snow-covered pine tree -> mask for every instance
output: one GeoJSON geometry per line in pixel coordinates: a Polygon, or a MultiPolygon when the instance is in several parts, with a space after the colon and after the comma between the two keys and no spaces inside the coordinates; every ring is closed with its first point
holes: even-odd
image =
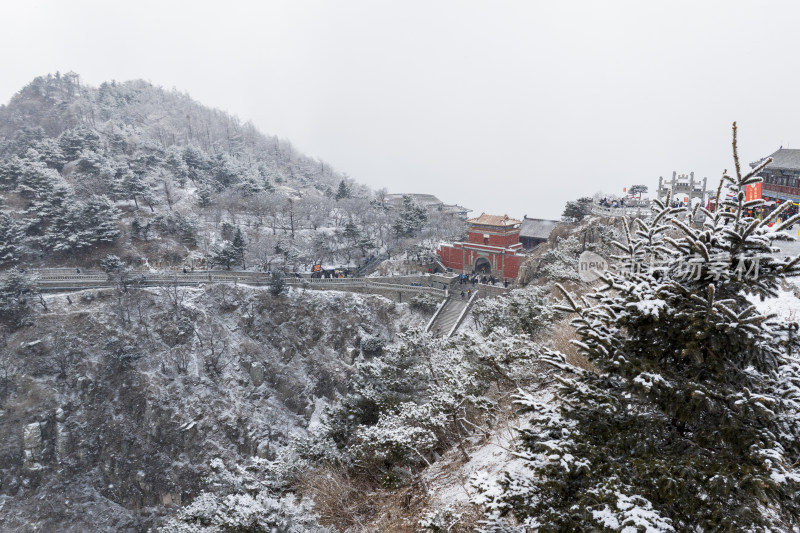
{"type": "Polygon", "coordinates": [[[87,250],[98,245],[114,243],[121,233],[117,227],[118,211],[107,197],[100,195],[93,195],[84,202],[75,201],[71,195],[67,195],[64,201],[59,200],[58,204],[53,206],[46,214],[47,219],[39,215],[39,220],[49,224],[41,240],[43,245],[50,250],[58,252],[73,252],[87,250]]]}
{"type": "Polygon", "coordinates": [[[21,227],[10,217],[4,213],[0,213],[0,266],[7,266],[19,261],[21,253],[21,245],[23,236],[21,227]]]}
{"type": "Polygon", "coordinates": [[[203,185],[197,188],[197,205],[202,208],[208,207],[212,204],[212,199],[213,189],[207,186],[203,185]]]}
{"type": "Polygon", "coordinates": [[[233,239],[231,243],[232,252],[235,256],[237,261],[241,262],[242,268],[245,269],[246,267],[245,260],[246,242],[240,227],[237,226],[236,230],[234,234],[233,239]]]}
{"type": "Polygon", "coordinates": [[[55,185],[63,182],[58,172],[52,169],[48,168],[45,164],[38,161],[38,154],[33,150],[29,150],[23,163],[22,172],[18,175],[17,188],[21,195],[28,199],[33,199],[40,198],[48,194],[55,185]]]}
{"type": "Polygon", "coordinates": [[[26,275],[12,270],[0,276],[0,333],[4,330],[12,331],[20,327],[30,324],[33,310],[33,300],[39,293],[38,288],[34,280],[26,275]]]}
{"type": "Polygon", "coordinates": [[[212,249],[211,262],[212,265],[219,265],[223,266],[228,270],[230,270],[232,265],[236,262],[237,258],[236,253],[229,241],[224,241],[220,244],[216,244],[212,249]]]}
{"type": "Polygon", "coordinates": [[[592,199],[587,197],[582,197],[575,201],[569,201],[565,206],[565,208],[562,214],[562,219],[569,222],[575,222],[583,220],[591,211],[592,199]]]}
{"type": "Polygon", "coordinates": [[[350,189],[344,179],[342,179],[339,184],[335,197],[337,201],[350,197],[351,193],[350,189]]]}
{"type": "Polygon", "coordinates": [[[115,187],[121,196],[127,198],[132,199],[137,209],[139,208],[138,199],[143,197],[149,194],[150,189],[142,175],[131,170],[126,170],[120,177],[115,187]]]}
{"type": "Polygon", "coordinates": [[[558,402],[544,401],[534,393],[521,393],[517,401],[533,414],[530,427],[521,431],[521,455],[530,469],[506,475],[499,487],[485,479],[476,483],[486,489],[478,500],[488,507],[487,531],[790,531],[800,525],[800,471],[800,365],[785,336],[785,321],[758,313],[749,298],[775,296],[782,278],[798,274],[798,259],[777,260],[771,243],[800,216],[769,227],[784,211],[786,204],[761,221],[746,216],[746,210],[762,204],[761,200],[745,202],[744,187],[760,181],[756,175],[770,160],[743,176],[737,159],[735,123],[733,140],[735,177],[723,176],[712,212],[698,206],[691,215],[669,207],[669,202],[655,202],[653,222],[634,221],[619,247],[631,268],[606,273],[604,287],[590,296],[596,303],[567,297],[561,309],[574,314],[579,340],[574,343],[596,368],[596,373],[569,366],[564,356],[550,351],[545,358],[568,373],[559,376],[558,402]],[[506,524],[502,516],[512,515],[517,526],[506,524]],[[723,201],[727,187],[735,194],[723,201]]]}
{"type": "Polygon", "coordinates": [[[270,293],[274,296],[278,296],[283,293],[286,289],[286,282],[284,276],[281,272],[272,272],[270,279],[269,285],[269,289],[270,293]]]}
{"type": "Polygon", "coordinates": [[[398,215],[397,219],[392,226],[396,235],[400,237],[412,237],[421,231],[428,221],[427,213],[424,208],[416,203],[411,195],[403,195],[403,206],[398,215]]]}
{"type": "Polygon", "coordinates": [[[93,195],[86,201],[83,213],[83,218],[88,236],[93,246],[101,244],[109,244],[115,242],[120,233],[117,223],[119,216],[119,211],[111,201],[104,195],[93,195]]]}
{"type": "Polygon", "coordinates": [[[60,148],[65,158],[69,161],[78,159],[82,151],[98,152],[102,152],[102,144],[98,134],[84,127],[79,127],[74,129],[68,130],[61,134],[58,140],[60,148]]]}
{"type": "Polygon", "coordinates": [[[24,172],[25,168],[27,162],[15,155],[14,155],[4,160],[0,160],[0,190],[12,190],[17,187],[17,182],[24,172]]]}

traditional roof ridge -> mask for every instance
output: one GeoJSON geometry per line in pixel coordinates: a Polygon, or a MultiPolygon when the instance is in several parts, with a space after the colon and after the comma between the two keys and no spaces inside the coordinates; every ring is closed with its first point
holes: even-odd
{"type": "Polygon", "coordinates": [[[538,238],[547,239],[552,231],[560,222],[556,220],[530,218],[525,216],[520,229],[520,237],[538,238]]]}
{"type": "Polygon", "coordinates": [[[766,168],[800,170],[800,149],[790,149],[782,147],[769,156],[774,160],[768,164],[766,168]]]}
{"type": "Polygon", "coordinates": [[[479,217],[468,219],[467,222],[474,224],[485,225],[489,226],[510,227],[518,225],[523,221],[511,218],[507,214],[501,215],[490,215],[483,212],[479,217]]]}

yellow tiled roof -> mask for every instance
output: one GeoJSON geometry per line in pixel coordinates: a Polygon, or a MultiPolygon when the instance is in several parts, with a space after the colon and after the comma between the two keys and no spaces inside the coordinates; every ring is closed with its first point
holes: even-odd
{"type": "Polygon", "coordinates": [[[475,224],[491,226],[509,227],[521,224],[522,221],[508,217],[508,215],[489,215],[483,212],[479,217],[466,220],[467,222],[475,224]]]}

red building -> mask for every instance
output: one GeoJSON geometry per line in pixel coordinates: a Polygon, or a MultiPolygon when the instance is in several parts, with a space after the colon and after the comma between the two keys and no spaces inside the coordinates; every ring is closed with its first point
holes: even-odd
{"type": "Polygon", "coordinates": [[[504,216],[496,216],[483,213],[478,218],[469,219],[468,241],[439,246],[437,253],[445,266],[461,273],[476,273],[494,276],[498,278],[516,278],[524,256],[519,237],[521,221],[504,216]]]}
{"type": "MultiPolygon", "coordinates": [[[[748,192],[748,197],[760,198],[762,197],[766,200],[780,200],[796,202],[800,202],[800,149],[780,149],[769,156],[773,159],[759,174],[764,180],[761,189],[761,195],[756,196],[758,192],[757,187],[753,187],[748,192]]],[[[750,165],[754,167],[763,160],[750,165]]]]}

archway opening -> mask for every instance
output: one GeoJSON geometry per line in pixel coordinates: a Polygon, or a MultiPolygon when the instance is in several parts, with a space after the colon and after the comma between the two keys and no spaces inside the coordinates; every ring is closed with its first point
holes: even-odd
{"type": "Polygon", "coordinates": [[[479,274],[485,275],[489,275],[492,273],[492,269],[490,261],[484,257],[480,257],[476,260],[473,272],[479,274]]]}

